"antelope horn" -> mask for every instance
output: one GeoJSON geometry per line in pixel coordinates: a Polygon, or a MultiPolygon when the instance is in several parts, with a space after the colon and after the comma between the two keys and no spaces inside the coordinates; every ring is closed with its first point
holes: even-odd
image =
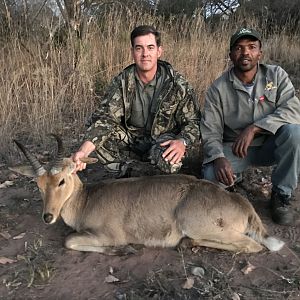
{"type": "Polygon", "coordinates": [[[33,154],[30,153],[28,149],[27,149],[19,142],[15,140],[13,140],[21,151],[22,151],[25,156],[30,163],[33,169],[37,176],[42,176],[46,171],[44,168],[33,154]]]}
{"type": "Polygon", "coordinates": [[[61,169],[62,165],[63,157],[63,153],[64,151],[62,139],[58,135],[51,133],[52,136],[56,139],[57,143],[57,153],[52,164],[51,171],[57,172],[56,171],[60,169],[61,169]]]}

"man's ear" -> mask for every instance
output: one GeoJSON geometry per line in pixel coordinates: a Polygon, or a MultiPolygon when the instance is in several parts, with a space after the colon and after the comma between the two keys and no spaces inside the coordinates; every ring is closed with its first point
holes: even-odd
{"type": "Polygon", "coordinates": [[[260,49],[259,61],[262,57],[263,55],[263,52],[261,48],[260,49]]]}
{"type": "Polygon", "coordinates": [[[162,56],[163,50],[162,46],[159,46],[158,49],[158,58],[160,58],[162,56]]]}

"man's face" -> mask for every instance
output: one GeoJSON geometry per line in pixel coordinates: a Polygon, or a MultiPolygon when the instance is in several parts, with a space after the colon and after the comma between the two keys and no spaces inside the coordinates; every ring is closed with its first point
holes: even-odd
{"type": "Polygon", "coordinates": [[[262,55],[260,44],[258,40],[254,41],[250,39],[246,38],[241,38],[236,42],[231,51],[229,55],[236,69],[237,69],[242,72],[246,72],[251,70],[256,67],[258,62],[260,59],[262,55]]]}
{"type": "Polygon", "coordinates": [[[145,72],[151,71],[154,70],[156,71],[157,66],[157,62],[160,57],[162,53],[162,48],[157,46],[155,36],[151,33],[146,35],[136,37],[134,40],[134,45],[131,50],[134,61],[136,64],[138,71],[145,72]]]}

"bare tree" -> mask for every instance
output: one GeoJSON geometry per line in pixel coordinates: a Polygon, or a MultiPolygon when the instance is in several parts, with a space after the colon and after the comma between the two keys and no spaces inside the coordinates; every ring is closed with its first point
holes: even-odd
{"type": "Polygon", "coordinates": [[[240,15],[246,17],[250,15],[254,16],[258,19],[262,26],[266,27],[270,33],[275,30],[283,30],[281,29],[289,30],[295,32],[295,30],[300,31],[300,9],[299,0],[284,0],[286,1],[278,0],[240,0],[240,7],[237,12],[239,16],[240,15]]]}
{"type": "Polygon", "coordinates": [[[224,15],[229,16],[233,13],[234,13],[237,8],[240,4],[238,0],[202,0],[203,9],[207,18],[216,15],[224,15]]]}

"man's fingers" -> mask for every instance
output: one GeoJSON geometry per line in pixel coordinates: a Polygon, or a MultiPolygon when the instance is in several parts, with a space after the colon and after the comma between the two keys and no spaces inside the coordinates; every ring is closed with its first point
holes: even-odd
{"type": "Polygon", "coordinates": [[[226,170],[220,170],[217,175],[217,179],[224,184],[228,186],[230,186],[234,184],[234,180],[233,175],[231,172],[232,171],[226,170]]]}
{"type": "MultiPolygon", "coordinates": [[[[169,160],[169,157],[170,153],[174,150],[170,147],[169,147],[163,152],[162,156],[164,159],[169,160]]],[[[170,157],[170,158],[171,159],[173,156],[170,157]]]]}
{"type": "Polygon", "coordinates": [[[243,158],[247,155],[247,151],[245,147],[241,150],[241,154],[240,157],[243,158]]]}
{"type": "Polygon", "coordinates": [[[168,149],[163,153],[163,157],[166,161],[170,161],[171,164],[172,162],[172,164],[180,162],[182,158],[184,155],[184,153],[182,153],[175,149],[168,149]],[[171,150],[169,151],[167,153],[167,150],[171,150]]]}
{"type": "Polygon", "coordinates": [[[86,167],[86,163],[83,163],[79,161],[79,163],[76,162],[76,167],[74,172],[72,173],[76,173],[77,171],[81,171],[85,169],[86,167]]]}
{"type": "Polygon", "coordinates": [[[233,144],[232,150],[235,155],[242,158],[245,157],[245,148],[242,142],[241,141],[237,141],[237,142],[233,144]]]}
{"type": "Polygon", "coordinates": [[[88,158],[85,152],[82,151],[78,151],[72,155],[71,158],[74,162],[76,165],[76,169],[75,167],[74,173],[78,172],[76,171],[81,171],[86,168],[86,163],[81,160],[90,160],[90,158],[88,158]]]}
{"type": "Polygon", "coordinates": [[[237,150],[236,154],[238,157],[243,158],[247,155],[247,146],[244,144],[240,144],[237,150]]]}
{"type": "Polygon", "coordinates": [[[238,155],[238,142],[235,142],[232,146],[232,151],[237,157],[238,155]]]}
{"type": "Polygon", "coordinates": [[[170,163],[172,164],[179,163],[181,160],[182,157],[178,152],[173,158],[170,163]]]}
{"type": "Polygon", "coordinates": [[[217,173],[217,177],[218,181],[222,182],[223,184],[228,185],[226,176],[225,175],[222,171],[220,171],[217,173]]]}
{"type": "Polygon", "coordinates": [[[174,159],[175,159],[176,154],[177,156],[176,151],[172,150],[174,151],[170,151],[168,155],[164,157],[165,160],[170,162],[174,159]]]}
{"type": "Polygon", "coordinates": [[[185,147],[182,142],[183,141],[175,140],[169,140],[165,142],[160,144],[162,146],[168,146],[166,150],[163,152],[162,157],[167,161],[168,161],[173,164],[175,163],[179,163],[184,155],[185,151],[185,147]]]}
{"type": "Polygon", "coordinates": [[[160,144],[160,146],[168,146],[172,141],[173,140],[169,140],[167,141],[166,141],[160,144]]]}

